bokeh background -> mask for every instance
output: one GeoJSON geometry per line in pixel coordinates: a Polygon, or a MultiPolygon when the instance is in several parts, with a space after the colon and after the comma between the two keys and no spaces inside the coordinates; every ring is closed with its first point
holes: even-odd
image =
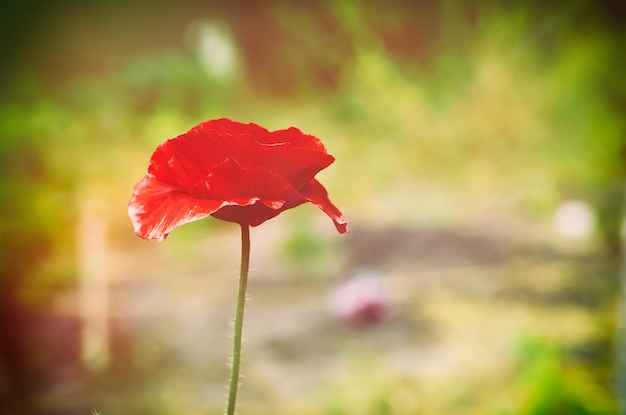
{"type": "Polygon", "coordinates": [[[224,408],[239,259],[239,227],[209,218],[175,230],[164,244],[135,237],[125,209],[133,186],[142,177],[155,146],[206,119],[225,117],[277,129],[295,126],[322,139],[337,162],[318,175],[348,219],[351,234],[339,236],[328,218],[310,204],[288,212],[252,230],[252,261],[239,406],[240,414],[382,415],[387,414],[618,414],[620,391],[619,356],[625,346],[619,340],[619,259],[626,159],[625,7],[618,1],[507,2],[321,0],[317,1],[65,1],[51,2],[3,1],[0,79],[0,241],[0,415],[13,414],[220,414],[224,408]],[[342,280],[364,273],[376,275],[392,313],[376,324],[356,327],[336,319],[330,299],[342,280]]]}

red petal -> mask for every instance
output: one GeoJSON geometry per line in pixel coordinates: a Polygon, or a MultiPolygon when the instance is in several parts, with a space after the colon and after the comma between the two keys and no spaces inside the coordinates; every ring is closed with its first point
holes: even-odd
{"type": "Polygon", "coordinates": [[[161,144],[152,155],[148,171],[161,181],[171,184],[196,197],[202,197],[205,193],[205,180],[210,171],[218,164],[229,157],[235,159],[244,167],[250,168],[259,167],[269,170],[287,179],[293,187],[300,188],[313,178],[317,173],[331,164],[335,159],[326,152],[320,141],[313,136],[304,134],[296,128],[292,128],[271,133],[256,124],[242,124],[223,119],[203,123],[195,127],[188,132],[161,144]],[[259,139],[268,141],[267,134],[274,135],[281,140],[291,140],[284,142],[264,145],[259,139]],[[230,125],[233,132],[225,132],[230,125]]]}
{"type": "Polygon", "coordinates": [[[238,122],[225,118],[206,121],[194,127],[191,131],[196,130],[204,134],[207,134],[213,131],[218,134],[223,135],[227,134],[234,136],[243,134],[247,134],[253,137],[258,137],[258,141],[261,143],[265,143],[270,133],[268,130],[256,124],[252,123],[247,124],[238,122]]]}
{"type": "Polygon", "coordinates": [[[269,207],[265,204],[259,201],[254,201],[250,204],[245,206],[239,205],[225,205],[216,212],[210,215],[218,219],[230,222],[245,224],[252,226],[257,226],[281,213],[286,210],[294,207],[307,201],[303,199],[302,201],[293,205],[284,204],[281,208],[275,209],[269,207]]]}
{"type": "Polygon", "coordinates": [[[249,135],[261,144],[270,145],[288,143],[295,147],[300,147],[323,152],[327,152],[322,142],[314,136],[305,134],[297,128],[293,127],[288,128],[271,132],[263,127],[253,123],[246,124],[238,122],[225,118],[206,121],[193,128],[206,134],[207,132],[213,131],[220,135],[227,134],[234,136],[244,134],[249,135]]]}
{"type": "Polygon", "coordinates": [[[244,168],[236,161],[232,159],[227,159],[212,171],[207,181],[208,193],[211,199],[222,199],[230,202],[211,216],[224,220],[256,226],[285,210],[308,201],[289,182],[282,177],[262,168],[244,168]]]}
{"type": "Polygon", "coordinates": [[[289,144],[281,144],[270,146],[248,146],[240,141],[240,147],[234,156],[241,165],[247,167],[259,167],[270,171],[283,177],[294,187],[298,189],[303,186],[315,176],[319,172],[334,162],[334,158],[329,154],[302,148],[294,148],[289,144]]]}
{"type": "Polygon", "coordinates": [[[339,233],[343,234],[349,232],[345,219],[342,213],[330,200],[327,192],[324,186],[316,180],[313,179],[304,187],[300,189],[301,193],[311,202],[316,205],[332,219],[339,233]]]}
{"type": "Polygon", "coordinates": [[[271,133],[273,143],[288,143],[293,147],[317,151],[326,153],[327,151],[322,142],[315,136],[306,134],[297,128],[293,127],[287,128],[289,129],[278,130],[271,133]]]}
{"type": "Polygon", "coordinates": [[[189,222],[203,218],[218,210],[226,202],[217,200],[196,199],[174,187],[158,180],[147,174],[133,189],[133,194],[129,203],[128,210],[136,234],[145,239],[155,239],[163,241],[174,228],[189,222]]]}
{"type": "Polygon", "coordinates": [[[223,135],[221,144],[230,146],[231,150],[228,154],[237,160],[243,167],[262,167],[274,172],[286,178],[294,187],[298,188],[308,182],[320,171],[333,163],[334,157],[328,154],[322,142],[314,136],[306,134],[294,127],[270,132],[264,128],[254,123],[244,124],[223,118],[205,122],[192,129],[189,133],[200,133],[206,138],[216,134],[223,135]],[[223,142],[229,140],[229,145],[223,142]]]}
{"type": "Polygon", "coordinates": [[[210,171],[232,153],[228,140],[221,140],[221,137],[214,133],[207,135],[196,129],[192,129],[188,132],[177,137],[166,141],[157,147],[150,160],[148,172],[159,180],[169,184],[191,195],[200,196],[205,192],[205,181],[210,171]]]}

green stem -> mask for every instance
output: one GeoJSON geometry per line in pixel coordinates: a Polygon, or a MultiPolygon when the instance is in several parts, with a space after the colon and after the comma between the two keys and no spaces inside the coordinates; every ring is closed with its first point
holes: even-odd
{"type": "Polygon", "coordinates": [[[246,297],[246,292],[249,268],[250,246],[250,232],[249,225],[241,224],[241,237],[242,245],[240,274],[234,330],[231,373],[228,400],[227,415],[234,415],[237,392],[239,381],[239,375],[241,355],[242,332],[243,326],[244,309],[246,297]]]}

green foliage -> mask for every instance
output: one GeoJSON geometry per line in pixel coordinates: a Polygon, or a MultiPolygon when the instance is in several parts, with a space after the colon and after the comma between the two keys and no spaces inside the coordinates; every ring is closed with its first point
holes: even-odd
{"type": "Polygon", "coordinates": [[[534,338],[527,338],[520,341],[517,368],[518,375],[514,378],[512,387],[516,402],[519,402],[519,409],[512,413],[523,415],[566,414],[588,415],[593,414],[617,414],[618,410],[612,396],[609,385],[602,386],[593,375],[593,371],[583,366],[576,360],[566,356],[556,345],[534,338]]]}
{"type": "MultiPolygon", "coordinates": [[[[40,84],[24,81],[22,88],[17,84],[14,101],[0,100],[0,160],[2,167],[0,190],[6,203],[1,208],[4,219],[0,227],[0,238],[12,242],[3,249],[0,274],[4,278],[9,276],[21,285],[31,285],[42,289],[50,284],[72,282],[74,272],[75,234],[80,204],[87,200],[95,200],[103,210],[117,210],[117,206],[102,206],[113,194],[120,205],[126,204],[133,184],[145,171],[145,164],[152,148],[162,141],[178,134],[205,117],[225,102],[219,90],[229,87],[205,76],[198,63],[188,57],[166,52],[158,55],[138,58],[121,71],[107,78],[78,78],[56,90],[44,90],[40,84]],[[139,152],[144,160],[139,164],[135,155],[139,152]],[[30,275],[37,275],[33,281],[24,278],[30,275]]],[[[122,220],[127,224],[127,219],[120,216],[113,219],[113,228],[122,220]]]]}

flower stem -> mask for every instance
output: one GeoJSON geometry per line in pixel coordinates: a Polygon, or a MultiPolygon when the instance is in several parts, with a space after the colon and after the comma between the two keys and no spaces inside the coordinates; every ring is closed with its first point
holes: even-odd
{"type": "Polygon", "coordinates": [[[234,329],[231,374],[230,380],[227,411],[227,415],[234,415],[237,392],[239,381],[239,375],[241,355],[242,332],[247,283],[248,279],[250,250],[250,229],[248,224],[241,224],[241,239],[242,245],[240,275],[234,329]]]}

